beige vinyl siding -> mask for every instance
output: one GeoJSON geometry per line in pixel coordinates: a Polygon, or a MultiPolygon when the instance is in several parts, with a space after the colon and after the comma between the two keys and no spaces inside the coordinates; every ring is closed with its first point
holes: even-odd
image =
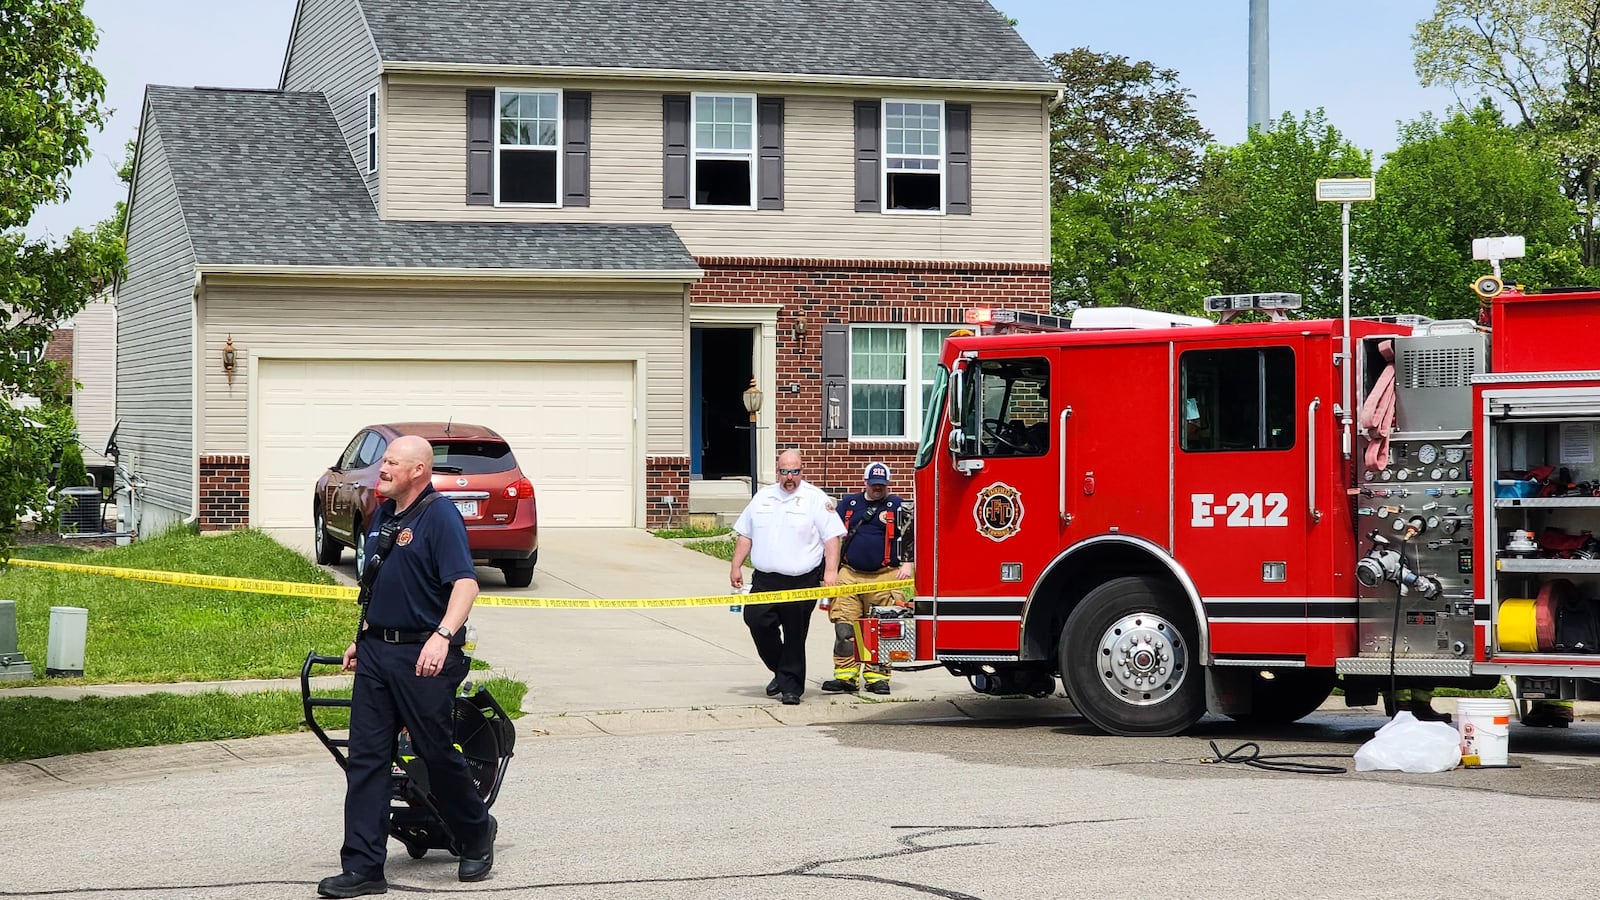
{"type": "MultiPolygon", "coordinates": [[[[367,98],[370,91],[379,85],[380,61],[357,0],[301,0],[283,75],[283,90],[323,92],[350,148],[351,155],[375,198],[379,174],[368,172],[367,149],[367,98]]],[[[380,134],[379,169],[384,168],[380,134]]]]}
{"type": "Polygon", "coordinates": [[[73,355],[73,410],[80,440],[86,447],[83,452],[86,462],[92,465],[107,462],[98,451],[103,449],[115,419],[117,309],[108,295],[91,300],[74,318],[75,328],[73,355]]]}
{"type": "MultiPolygon", "coordinates": [[[[476,359],[642,359],[646,406],[637,412],[645,420],[645,454],[687,453],[687,302],[683,291],[639,292],[474,289],[458,287],[358,287],[327,282],[265,284],[215,277],[208,279],[201,305],[206,360],[220,360],[224,342],[231,335],[240,361],[231,385],[218,365],[206,365],[202,389],[203,422],[202,445],[206,454],[244,454],[249,449],[249,358],[405,359],[418,357],[476,359]]],[[[337,393],[341,386],[331,383],[326,390],[337,393]]],[[[351,422],[352,431],[366,422],[351,422]]]]}
{"type": "Polygon", "coordinates": [[[186,517],[193,511],[194,456],[193,439],[193,286],[195,257],[179,204],[157,123],[146,109],[127,229],[128,268],[117,289],[115,407],[124,422],[118,437],[125,461],[147,482],[145,501],[186,517]]]}
{"type": "Polygon", "coordinates": [[[760,93],[785,97],[784,210],[776,211],[668,210],[662,208],[662,91],[597,90],[593,94],[591,161],[591,207],[540,209],[470,206],[465,203],[465,87],[390,82],[387,87],[383,142],[389,153],[380,198],[380,214],[393,219],[498,221],[665,222],[672,224],[691,253],[700,256],[752,256],[1029,262],[1049,261],[1046,202],[1045,105],[1037,98],[972,103],[972,214],[959,216],[855,213],[853,98],[760,93]]]}

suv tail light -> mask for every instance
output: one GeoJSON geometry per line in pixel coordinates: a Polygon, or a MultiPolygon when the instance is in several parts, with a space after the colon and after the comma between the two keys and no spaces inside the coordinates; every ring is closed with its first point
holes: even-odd
{"type": "Polygon", "coordinates": [[[526,477],[522,477],[515,482],[507,486],[504,490],[504,497],[511,499],[519,499],[532,498],[534,491],[530,481],[526,477]]]}

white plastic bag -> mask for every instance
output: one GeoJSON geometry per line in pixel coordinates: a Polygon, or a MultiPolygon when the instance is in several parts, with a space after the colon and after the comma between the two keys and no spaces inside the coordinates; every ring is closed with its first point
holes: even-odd
{"type": "Polygon", "coordinates": [[[1461,764],[1460,736],[1456,729],[1442,722],[1421,722],[1411,712],[1401,711],[1356,752],[1354,757],[1357,771],[1396,770],[1412,773],[1433,773],[1451,770],[1461,764]]]}

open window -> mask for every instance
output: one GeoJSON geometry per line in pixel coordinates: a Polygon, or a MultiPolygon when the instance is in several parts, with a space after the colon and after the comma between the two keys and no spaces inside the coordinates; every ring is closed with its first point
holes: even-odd
{"type": "Polygon", "coordinates": [[[495,163],[496,203],[558,206],[561,180],[562,100],[560,90],[523,90],[501,89],[496,92],[495,163]]]}
{"type": "Polygon", "coordinates": [[[691,109],[692,160],[691,165],[691,189],[695,208],[707,207],[754,208],[755,184],[755,95],[694,94],[691,109]]]}
{"type": "Polygon", "coordinates": [[[961,455],[984,457],[1039,456],[1049,452],[1051,415],[1049,363],[1043,358],[977,359],[968,365],[962,387],[964,393],[962,431],[965,442],[961,455]]]}
{"type": "Polygon", "coordinates": [[[884,184],[885,210],[892,212],[940,212],[944,210],[945,188],[944,128],[944,104],[940,102],[885,100],[883,104],[884,124],[884,184]]]}
{"type": "Polygon", "coordinates": [[[1293,350],[1287,347],[1194,350],[1183,353],[1180,359],[1181,395],[1181,447],[1189,452],[1283,450],[1294,447],[1296,431],[1295,366],[1293,350]]]}

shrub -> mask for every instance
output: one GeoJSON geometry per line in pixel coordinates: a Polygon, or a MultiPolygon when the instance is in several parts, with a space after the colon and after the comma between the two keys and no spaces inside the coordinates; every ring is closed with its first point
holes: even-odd
{"type": "Polygon", "coordinates": [[[59,468],[56,479],[57,488],[89,485],[93,483],[87,472],[80,447],[74,439],[64,445],[59,458],[59,468]]]}

